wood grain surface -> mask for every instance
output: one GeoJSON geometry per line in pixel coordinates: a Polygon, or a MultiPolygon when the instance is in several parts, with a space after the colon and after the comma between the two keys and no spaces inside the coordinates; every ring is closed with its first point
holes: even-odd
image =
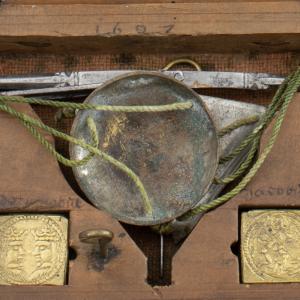
{"type": "MultiPolygon", "coordinates": [[[[0,299],[83,299],[98,299],[100,294],[106,299],[241,299],[273,299],[275,294],[277,299],[299,299],[300,284],[241,284],[239,276],[239,259],[233,245],[239,241],[239,212],[246,209],[271,207],[290,208],[299,208],[300,183],[299,178],[300,163],[298,158],[300,151],[299,119],[300,107],[300,93],[295,98],[290,107],[280,135],[271,154],[254,179],[241,194],[225,205],[207,214],[200,222],[173,259],[172,280],[171,286],[153,288],[145,283],[146,262],[144,257],[124,230],[115,220],[86,203],[72,191],[60,173],[58,165],[42,146],[37,143],[21,124],[4,114],[0,113],[0,136],[5,142],[1,147],[0,161],[5,170],[0,173],[0,188],[1,194],[0,209],[1,213],[16,212],[59,212],[69,215],[70,221],[69,245],[76,251],[77,257],[69,262],[68,285],[57,287],[0,287],[0,299]],[[95,227],[112,230],[116,237],[113,242],[116,252],[107,264],[102,265],[95,255],[95,251],[88,245],[79,243],[78,236],[80,231],[95,227]]],[[[17,108],[34,116],[29,106],[24,105],[17,108]]],[[[47,139],[51,141],[51,137],[46,135],[47,139]]]]}
{"type": "Polygon", "coordinates": [[[157,52],[186,51],[187,47],[196,51],[228,51],[241,52],[247,49],[253,51],[272,51],[295,50],[300,48],[300,7],[298,1],[247,1],[219,2],[177,3],[141,3],[119,4],[74,4],[67,1],[60,4],[50,4],[51,0],[42,4],[38,1],[27,5],[6,1],[0,7],[0,38],[1,44],[0,51],[71,51],[78,50],[87,51],[96,49],[102,52],[115,52],[126,49],[137,52],[157,52]]]}
{"type": "MultiPolygon", "coordinates": [[[[299,94],[292,105],[284,125],[284,129],[269,158],[246,191],[227,204],[207,214],[178,251],[173,261],[172,285],[163,287],[152,287],[146,283],[147,273],[147,259],[129,236],[134,237],[137,244],[144,250],[146,242],[153,243],[149,233],[126,230],[109,216],[91,206],[70,187],[56,162],[30,135],[18,122],[4,114],[0,113],[0,161],[2,168],[0,172],[0,213],[19,212],[59,212],[68,216],[70,221],[69,245],[77,254],[69,261],[68,284],[60,287],[43,286],[37,287],[0,286],[0,299],[195,299],[300,299],[300,284],[245,285],[240,283],[238,251],[239,229],[239,211],[260,207],[298,207],[299,167],[300,138],[297,131],[299,127],[300,99],[299,94]],[[116,237],[113,242],[115,252],[110,262],[104,265],[97,258],[95,249],[78,241],[78,232],[95,227],[112,230],[116,237]]],[[[183,1],[190,4],[162,0],[146,1],[67,0],[63,1],[7,0],[0,3],[0,75],[64,71],[129,68],[158,69],[171,60],[182,56],[194,58],[207,70],[270,72],[285,75],[299,64],[300,34],[300,1],[183,1]]],[[[274,91],[257,92],[220,90],[203,92],[208,94],[264,104],[270,100],[274,91]]],[[[22,110],[35,115],[29,106],[22,106],[22,110]]],[[[157,242],[150,251],[159,254],[157,242]]],[[[51,119],[44,110],[39,110],[45,119],[51,119]]],[[[168,273],[172,258],[167,257],[168,273]]],[[[46,136],[52,142],[52,137],[46,136]]]]}
{"type": "MultiPolygon", "coordinates": [[[[175,0],[45,0],[41,3],[41,1],[37,0],[6,0],[5,3],[8,4],[21,4],[25,5],[40,4],[62,4],[62,5],[67,4],[138,4],[169,3],[175,4],[178,3],[195,3],[222,2],[233,2],[233,0],[179,0],[173,1],[175,0]]],[[[274,0],[253,0],[250,2],[274,2],[274,0]]],[[[235,0],[235,2],[249,2],[249,0],[235,0]]],[[[289,0],[282,0],[287,1],[289,0]]]]}

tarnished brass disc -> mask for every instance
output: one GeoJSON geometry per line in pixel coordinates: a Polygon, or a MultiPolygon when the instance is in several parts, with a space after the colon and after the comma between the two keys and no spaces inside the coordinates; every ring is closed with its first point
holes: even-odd
{"type": "MultiPolygon", "coordinates": [[[[80,111],[75,118],[72,128],[72,136],[83,139],[87,142],[92,142],[87,124],[87,117],[91,116],[96,124],[100,142],[99,146],[101,150],[124,163],[138,175],[143,183],[150,199],[153,209],[153,213],[149,215],[145,210],[143,201],[138,189],[130,178],[122,171],[99,157],[94,157],[86,165],[72,169],[82,190],[95,206],[108,212],[117,219],[124,222],[139,225],[151,225],[165,222],[181,215],[193,207],[207,190],[214,176],[217,167],[218,157],[218,143],[215,127],[199,95],[179,82],[164,76],[148,72],[134,72],[108,82],[95,91],[86,99],[85,103],[100,105],[157,105],[188,101],[193,101],[193,108],[183,111],[179,111],[155,113],[148,112],[138,113],[126,113],[104,112],[92,110],[80,111]]],[[[70,154],[72,159],[82,159],[88,152],[76,145],[70,145],[70,154]]]]}

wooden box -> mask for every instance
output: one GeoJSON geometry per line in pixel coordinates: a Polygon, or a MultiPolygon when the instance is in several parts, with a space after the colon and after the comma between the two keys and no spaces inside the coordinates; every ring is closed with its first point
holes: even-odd
{"type": "MultiPolygon", "coordinates": [[[[267,192],[269,187],[279,188],[285,191],[291,186],[299,187],[300,164],[297,156],[300,150],[299,122],[300,98],[299,93],[289,110],[283,129],[272,153],[254,179],[245,191],[225,205],[206,214],[192,233],[181,245],[175,245],[170,237],[166,239],[163,276],[159,275],[159,237],[147,229],[121,224],[85,201],[84,197],[76,187],[70,170],[60,166],[20,123],[4,114],[0,113],[0,135],[2,143],[0,149],[0,213],[24,212],[37,213],[61,213],[69,217],[69,260],[66,284],[62,286],[0,286],[0,299],[197,299],[300,299],[300,284],[242,284],[240,278],[239,245],[239,216],[241,210],[251,208],[282,207],[293,208],[299,206],[297,194],[284,193],[273,195],[267,192]],[[113,242],[114,254],[106,264],[98,260],[96,248],[79,242],[78,233],[89,228],[104,228],[113,231],[115,235],[113,242]]],[[[44,0],[2,0],[0,4],[0,74],[5,75],[85,70],[130,69],[158,70],[174,59],[186,57],[196,60],[204,70],[263,72],[286,75],[298,66],[300,61],[300,1],[289,1],[255,0],[251,1],[159,0],[130,1],[122,0],[44,0]]],[[[261,104],[269,103],[274,93],[272,89],[263,91],[225,90],[201,90],[202,93],[261,104]]],[[[67,132],[73,120],[66,119],[55,125],[54,120],[55,110],[38,106],[33,109],[27,105],[18,105],[18,109],[39,117],[45,122],[67,132]]],[[[67,145],[59,140],[54,142],[59,151],[67,153],[67,145]]],[[[47,135],[47,139],[54,141],[52,137],[47,135]]]]}

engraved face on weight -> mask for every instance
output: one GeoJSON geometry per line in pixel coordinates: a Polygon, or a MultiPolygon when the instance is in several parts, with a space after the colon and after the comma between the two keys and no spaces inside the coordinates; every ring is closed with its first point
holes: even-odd
{"type": "Polygon", "coordinates": [[[3,238],[0,244],[0,276],[9,284],[40,284],[47,281],[57,274],[64,265],[66,260],[65,237],[57,223],[46,216],[29,215],[27,216],[13,217],[6,222],[1,228],[1,234],[3,238]]]}
{"type": "MultiPolygon", "coordinates": [[[[51,267],[53,258],[53,241],[42,240],[36,239],[36,229],[29,229],[22,232],[20,236],[21,240],[17,241],[8,239],[8,250],[6,256],[6,264],[8,269],[17,274],[22,272],[27,274],[26,278],[33,278],[37,276],[37,274],[46,270],[51,267]]],[[[12,231],[16,234],[18,234],[18,230],[16,227],[12,227],[12,231]]]]}

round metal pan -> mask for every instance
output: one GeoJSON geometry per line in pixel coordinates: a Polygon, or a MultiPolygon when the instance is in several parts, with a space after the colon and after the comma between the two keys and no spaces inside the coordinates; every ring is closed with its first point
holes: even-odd
{"type": "MultiPolygon", "coordinates": [[[[96,124],[100,142],[99,148],[116,159],[124,163],[138,175],[145,187],[153,208],[152,214],[147,213],[138,189],[129,177],[123,172],[101,158],[96,156],[83,166],[73,168],[75,176],[82,190],[96,207],[106,211],[118,220],[135,225],[153,225],[169,221],[181,215],[192,208],[206,192],[214,177],[218,161],[218,142],[215,128],[207,110],[198,94],[177,81],[165,76],[147,72],[131,72],[108,82],[95,91],[86,99],[85,103],[100,105],[158,105],[179,102],[192,101],[193,108],[183,111],[178,111],[154,113],[147,112],[139,113],[120,113],[89,110],[79,112],[74,121],[71,132],[74,137],[90,142],[90,134],[87,125],[87,117],[91,116],[96,124]]],[[[78,146],[70,144],[70,155],[72,159],[82,159],[88,152],[78,146]]]]}

